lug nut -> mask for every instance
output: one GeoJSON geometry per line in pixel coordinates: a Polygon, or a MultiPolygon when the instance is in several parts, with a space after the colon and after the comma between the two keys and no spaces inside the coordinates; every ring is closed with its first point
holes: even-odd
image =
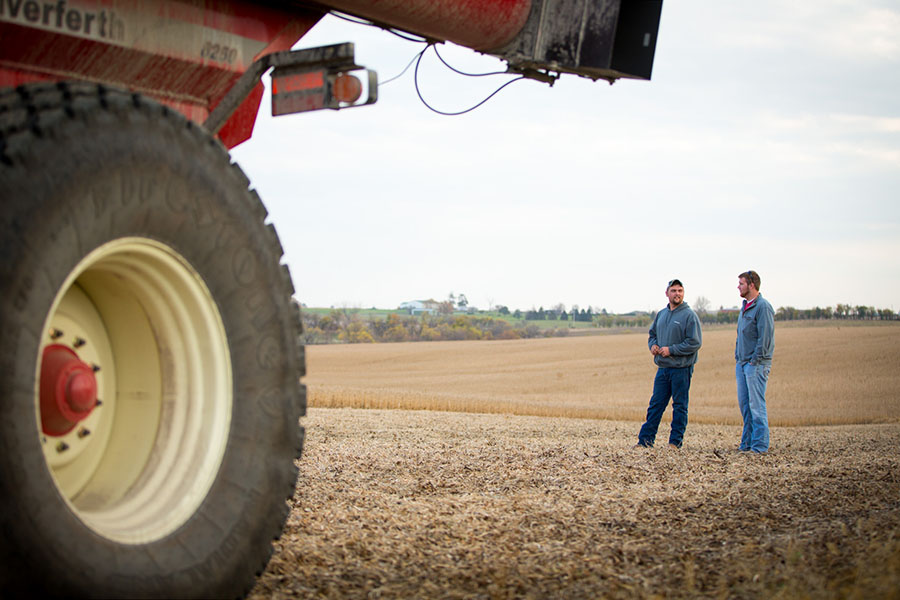
{"type": "Polygon", "coordinates": [[[100,365],[92,364],[92,369],[95,373],[100,371],[101,369],[100,365]]]}
{"type": "Polygon", "coordinates": [[[79,348],[85,345],[86,341],[82,338],[78,337],[75,339],[74,346],[75,348],[79,348]]]}
{"type": "Polygon", "coordinates": [[[50,333],[50,337],[54,340],[58,339],[64,335],[64,334],[61,330],[54,328],[52,328],[50,333]]]}
{"type": "Polygon", "coordinates": [[[81,439],[82,439],[88,436],[92,432],[86,428],[83,427],[78,430],[77,436],[81,439]]]}
{"type": "Polygon", "coordinates": [[[65,442],[61,441],[57,444],[56,449],[57,453],[61,453],[69,449],[69,447],[65,442]]]}

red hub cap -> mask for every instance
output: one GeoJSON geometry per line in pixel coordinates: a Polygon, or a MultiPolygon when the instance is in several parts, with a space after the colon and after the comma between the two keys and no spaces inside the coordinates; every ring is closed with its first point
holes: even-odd
{"type": "Polygon", "coordinates": [[[92,367],[80,360],[75,352],[66,346],[56,344],[45,347],[42,361],[40,385],[40,401],[42,428],[45,435],[62,436],[72,430],[78,422],[86,418],[97,405],[97,383],[92,367]]]}

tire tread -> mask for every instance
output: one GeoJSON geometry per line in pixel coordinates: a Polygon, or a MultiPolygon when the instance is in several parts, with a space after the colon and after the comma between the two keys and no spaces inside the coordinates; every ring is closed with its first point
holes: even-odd
{"type": "MultiPolygon", "coordinates": [[[[0,88],[0,180],[5,182],[4,173],[20,179],[38,162],[35,145],[52,143],[69,127],[87,128],[100,124],[145,122],[162,131],[161,135],[175,136],[181,144],[209,160],[222,164],[226,178],[234,188],[243,190],[243,213],[249,216],[247,226],[260,231],[266,255],[274,260],[280,307],[280,331],[288,349],[284,360],[289,377],[284,394],[288,399],[284,411],[294,422],[288,426],[293,432],[287,441],[294,460],[301,456],[304,431],[297,420],[306,413],[306,389],[299,379],[305,375],[305,351],[299,341],[301,329],[299,306],[292,298],[294,289],[288,267],[280,263],[284,252],[273,225],[267,222],[267,211],[246,175],[231,159],[225,147],[205,130],[172,110],[140,95],[106,86],[82,82],[28,84],[14,88],[0,88]]],[[[293,459],[270,489],[262,492],[277,497],[279,504],[275,516],[266,518],[257,534],[266,540],[278,539],[291,507],[281,500],[294,497],[298,468],[293,459]]],[[[0,544],[0,589],[6,590],[8,581],[31,571],[33,581],[42,575],[31,565],[24,562],[9,544],[0,544]]],[[[0,225],[5,231],[0,241],[0,250],[7,256],[15,256],[12,251],[27,252],[26,243],[16,235],[19,220],[29,218],[4,207],[0,211],[0,225]]],[[[247,557],[255,574],[263,571],[273,551],[269,542],[255,557],[247,557]]],[[[16,525],[4,499],[0,501],[0,532],[7,533],[16,525]]],[[[7,292],[2,286],[11,278],[8,272],[14,265],[0,265],[0,295],[7,292]]],[[[229,594],[246,594],[253,585],[253,580],[244,582],[244,589],[229,588],[229,594]]],[[[0,483],[0,494],[7,493],[10,484],[0,483]]],[[[0,439],[0,452],[6,452],[5,440],[0,439]]],[[[0,372],[5,368],[4,358],[0,357],[0,372]]],[[[0,324],[8,321],[6,314],[0,316],[0,324]]]]}

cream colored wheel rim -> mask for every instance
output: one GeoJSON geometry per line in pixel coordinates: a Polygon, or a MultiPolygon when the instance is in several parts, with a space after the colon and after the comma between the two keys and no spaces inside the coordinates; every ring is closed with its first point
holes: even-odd
{"type": "MultiPolygon", "coordinates": [[[[35,388],[37,425],[46,461],[57,487],[73,512],[91,529],[107,539],[126,544],[148,543],[172,533],[195,513],[208,492],[221,465],[230,426],[232,402],[232,371],[228,342],[217,306],[200,275],[172,248],[147,238],[125,238],[103,245],[80,262],[64,283],[46,320],[41,348],[54,343],[71,347],[85,363],[95,366],[99,405],[66,436],[52,436],[42,433],[38,382],[35,388]]],[[[35,381],[40,381],[40,360],[35,381]]]]}

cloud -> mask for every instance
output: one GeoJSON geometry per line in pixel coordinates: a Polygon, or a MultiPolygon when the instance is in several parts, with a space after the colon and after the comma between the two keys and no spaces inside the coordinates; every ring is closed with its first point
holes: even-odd
{"type": "Polygon", "coordinates": [[[900,11],[884,7],[863,8],[858,14],[854,14],[854,8],[858,6],[858,2],[841,2],[843,20],[831,19],[827,28],[818,37],[823,48],[829,48],[833,53],[845,56],[855,56],[861,59],[879,59],[894,62],[900,60],[900,11]]]}
{"type": "Polygon", "coordinates": [[[850,131],[856,133],[900,133],[900,117],[886,117],[862,115],[842,114],[832,115],[832,119],[837,123],[844,126],[850,131]]]}
{"type": "Polygon", "coordinates": [[[737,48],[747,51],[808,52],[845,59],[894,62],[900,60],[900,11],[887,5],[866,5],[851,0],[820,0],[816,2],[761,2],[747,3],[738,8],[712,5],[710,22],[715,23],[720,19],[740,19],[740,25],[732,23],[724,27],[713,27],[713,34],[716,44],[726,48],[737,48]]]}

